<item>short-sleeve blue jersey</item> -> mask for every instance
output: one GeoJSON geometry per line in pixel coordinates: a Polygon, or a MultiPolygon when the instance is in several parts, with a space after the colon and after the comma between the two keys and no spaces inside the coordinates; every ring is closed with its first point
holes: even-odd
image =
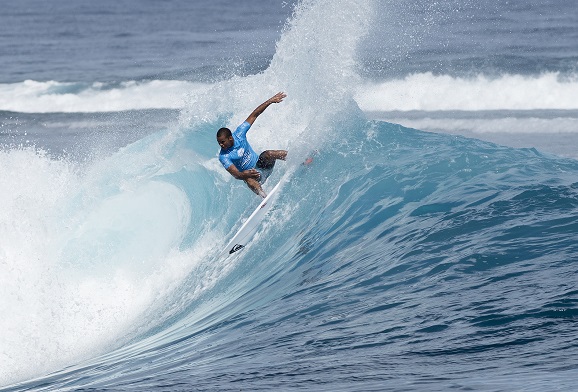
{"type": "Polygon", "coordinates": [[[221,148],[219,156],[219,159],[225,169],[228,169],[233,163],[239,171],[244,171],[255,167],[258,159],[258,156],[247,141],[246,134],[251,126],[252,125],[245,121],[240,125],[237,128],[232,134],[234,141],[234,145],[228,149],[225,150],[221,148]]]}

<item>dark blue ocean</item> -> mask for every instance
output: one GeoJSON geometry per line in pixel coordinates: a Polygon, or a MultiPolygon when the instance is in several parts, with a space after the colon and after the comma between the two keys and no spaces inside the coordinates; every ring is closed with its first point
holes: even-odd
{"type": "Polygon", "coordinates": [[[440,1],[304,0],[300,1],[160,0],[23,0],[2,5],[0,22],[0,391],[472,391],[575,391],[578,380],[578,15],[575,1],[440,1]],[[255,150],[288,149],[288,160],[277,164],[264,189],[282,181],[281,194],[248,247],[227,258],[219,254],[260,200],[218,163],[215,131],[222,126],[237,127],[256,106],[280,90],[288,94],[284,102],[269,107],[250,130],[249,139],[255,150]],[[313,165],[300,164],[313,153],[313,165]]]}

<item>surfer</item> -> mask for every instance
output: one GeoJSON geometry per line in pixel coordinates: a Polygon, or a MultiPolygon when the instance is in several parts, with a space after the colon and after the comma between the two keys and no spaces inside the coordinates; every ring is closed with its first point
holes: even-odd
{"type": "Polygon", "coordinates": [[[220,128],[217,132],[216,139],[221,148],[219,155],[219,159],[223,166],[234,178],[245,181],[249,188],[255,193],[265,199],[266,195],[261,186],[266,180],[273,170],[276,160],[285,160],[287,153],[285,150],[268,150],[264,151],[258,156],[247,141],[246,134],[256,119],[270,104],[282,102],[286,95],[285,93],[279,92],[257,107],[242,124],[238,126],[234,132],[227,128],[220,128]]]}

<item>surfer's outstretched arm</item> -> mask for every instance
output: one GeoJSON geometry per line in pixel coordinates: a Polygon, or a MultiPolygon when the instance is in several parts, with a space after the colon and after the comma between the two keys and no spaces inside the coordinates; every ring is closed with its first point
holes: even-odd
{"type": "Polygon", "coordinates": [[[286,94],[282,92],[279,92],[257,107],[249,116],[245,121],[252,125],[258,116],[265,111],[265,110],[270,104],[275,103],[279,103],[283,101],[283,100],[286,96],[286,94]]]}

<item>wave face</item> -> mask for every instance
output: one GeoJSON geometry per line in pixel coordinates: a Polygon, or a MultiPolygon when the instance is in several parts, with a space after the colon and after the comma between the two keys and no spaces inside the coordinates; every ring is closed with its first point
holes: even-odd
{"type": "Polygon", "coordinates": [[[0,188],[0,219],[1,307],[0,330],[0,383],[5,391],[58,390],[144,391],[316,389],[325,390],[444,390],[451,387],[502,390],[544,390],[552,386],[572,390],[578,355],[576,318],[578,314],[577,267],[578,162],[546,155],[532,149],[514,149],[463,137],[429,133],[378,120],[367,120],[356,103],[356,47],[369,29],[374,13],[371,1],[357,1],[353,14],[346,0],[302,1],[282,36],[270,65],[263,73],[229,80],[187,93],[178,123],[142,138],[108,156],[85,163],[52,157],[34,148],[14,147],[0,152],[0,188]],[[215,130],[224,124],[236,127],[259,102],[286,86],[287,100],[268,109],[249,132],[254,149],[288,148],[289,160],[278,164],[266,187],[284,180],[279,199],[251,244],[232,258],[217,257],[225,244],[258,202],[252,193],[222,170],[216,158],[215,130]],[[314,163],[306,168],[300,163],[314,151],[314,163]]]}
{"type": "MultiPolygon", "coordinates": [[[[312,166],[294,168],[273,211],[253,242],[235,258],[221,259],[215,256],[254,201],[242,186],[224,181],[213,166],[187,169],[156,179],[140,179],[139,185],[94,201],[84,216],[51,222],[62,209],[62,188],[71,184],[65,172],[41,189],[35,202],[27,191],[15,192],[13,206],[26,194],[27,215],[16,209],[2,221],[18,222],[7,239],[4,258],[16,262],[2,286],[7,293],[21,295],[8,301],[19,309],[16,320],[3,320],[4,339],[19,343],[9,357],[35,369],[48,352],[57,367],[99,351],[102,355],[44,378],[7,390],[74,390],[82,386],[102,390],[187,390],[187,386],[202,389],[267,389],[307,384],[333,390],[370,389],[397,390],[401,381],[420,389],[448,383],[475,386],[491,376],[493,389],[545,388],[549,381],[571,386],[575,361],[576,278],[578,189],[576,161],[547,158],[532,150],[516,150],[469,139],[425,133],[387,123],[351,118],[345,132],[340,125],[327,129],[340,139],[320,147],[312,166]]],[[[288,175],[280,167],[272,180],[288,175]]]]}

